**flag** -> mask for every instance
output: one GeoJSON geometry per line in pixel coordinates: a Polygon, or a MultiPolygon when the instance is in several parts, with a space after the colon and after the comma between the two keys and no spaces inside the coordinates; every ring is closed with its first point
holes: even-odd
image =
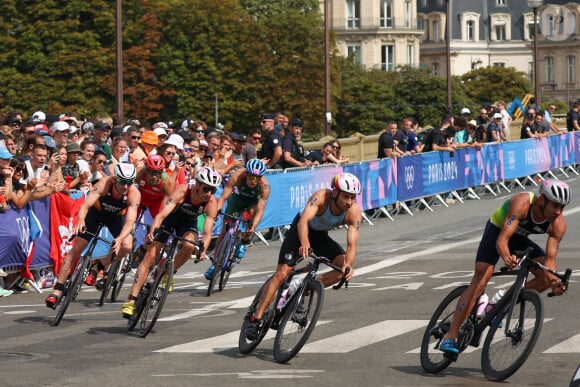
{"type": "Polygon", "coordinates": [[[73,228],[77,223],[79,209],[85,199],[84,195],[77,199],[73,199],[67,195],[61,193],[51,194],[51,205],[50,212],[51,216],[50,223],[50,231],[51,244],[50,255],[54,265],[54,271],[56,275],[58,274],[64,258],[72,248],[73,243],[69,241],[73,228]]]}

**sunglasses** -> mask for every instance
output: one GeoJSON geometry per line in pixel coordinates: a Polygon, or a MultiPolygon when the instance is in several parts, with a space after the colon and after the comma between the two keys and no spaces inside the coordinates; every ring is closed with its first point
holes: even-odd
{"type": "Polygon", "coordinates": [[[141,136],[131,136],[131,139],[136,140],[137,139],[141,139],[141,136]]]}
{"type": "Polygon", "coordinates": [[[202,189],[203,193],[207,193],[211,192],[212,194],[216,192],[218,188],[209,186],[203,186],[202,189]]]}
{"type": "Polygon", "coordinates": [[[332,148],[337,149],[341,149],[341,147],[340,146],[332,145],[332,148]]]}
{"type": "Polygon", "coordinates": [[[20,166],[15,167],[15,172],[18,173],[16,172],[20,172],[24,171],[25,167],[24,165],[18,165],[20,166]]]}
{"type": "Polygon", "coordinates": [[[249,180],[259,181],[261,177],[256,175],[250,174],[248,174],[247,177],[248,181],[249,180]]]}
{"type": "Polygon", "coordinates": [[[254,140],[261,141],[262,139],[261,137],[257,136],[252,136],[253,141],[254,140]]]}
{"type": "Polygon", "coordinates": [[[192,167],[195,165],[194,163],[190,162],[185,162],[186,165],[192,167]]]}
{"type": "Polygon", "coordinates": [[[96,160],[96,163],[99,164],[103,164],[107,161],[105,160],[96,160]]]}
{"type": "Polygon", "coordinates": [[[117,183],[121,185],[126,186],[133,184],[133,180],[131,179],[122,179],[117,177],[115,178],[117,182],[117,183]]]}
{"type": "Polygon", "coordinates": [[[174,156],[176,154],[175,152],[167,151],[166,150],[165,154],[170,156],[174,156]]]}
{"type": "Polygon", "coordinates": [[[193,132],[198,133],[204,133],[204,130],[196,130],[193,132]]]}
{"type": "Polygon", "coordinates": [[[190,148],[183,148],[183,151],[186,152],[194,152],[192,151],[196,150],[198,149],[190,148]]]}

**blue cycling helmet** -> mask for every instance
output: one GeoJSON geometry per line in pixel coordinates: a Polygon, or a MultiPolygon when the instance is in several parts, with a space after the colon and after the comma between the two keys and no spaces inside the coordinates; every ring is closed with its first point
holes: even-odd
{"type": "Polygon", "coordinates": [[[257,176],[263,176],[265,173],[267,168],[265,164],[261,160],[257,159],[252,159],[248,161],[246,165],[246,169],[248,173],[257,176]]]}

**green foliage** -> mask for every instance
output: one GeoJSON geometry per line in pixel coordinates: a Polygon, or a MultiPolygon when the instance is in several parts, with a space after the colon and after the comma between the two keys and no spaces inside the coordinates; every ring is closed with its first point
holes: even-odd
{"type": "Polygon", "coordinates": [[[476,69],[459,77],[467,89],[467,95],[477,107],[491,104],[501,100],[508,102],[517,97],[521,99],[529,92],[531,87],[524,73],[518,71],[512,67],[504,67],[495,66],[476,69]]]}

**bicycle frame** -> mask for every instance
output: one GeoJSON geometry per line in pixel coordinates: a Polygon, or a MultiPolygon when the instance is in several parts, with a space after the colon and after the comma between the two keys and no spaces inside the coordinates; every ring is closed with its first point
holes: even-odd
{"type": "MultiPolygon", "coordinates": [[[[230,259],[237,244],[241,239],[240,235],[243,231],[242,224],[246,224],[249,218],[249,214],[248,210],[244,210],[239,216],[235,216],[224,214],[224,218],[230,218],[232,221],[225,224],[226,231],[221,242],[216,251],[223,245],[224,241],[226,241],[225,249],[225,257],[228,257],[222,263],[222,270],[230,270],[229,264],[230,259]]],[[[214,258],[212,258],[213,263],[216,264],[215,257],[219,254],[214,254],[214,258]]],[[[232,260],[232,267],[237,262],[232,260]]]]}

